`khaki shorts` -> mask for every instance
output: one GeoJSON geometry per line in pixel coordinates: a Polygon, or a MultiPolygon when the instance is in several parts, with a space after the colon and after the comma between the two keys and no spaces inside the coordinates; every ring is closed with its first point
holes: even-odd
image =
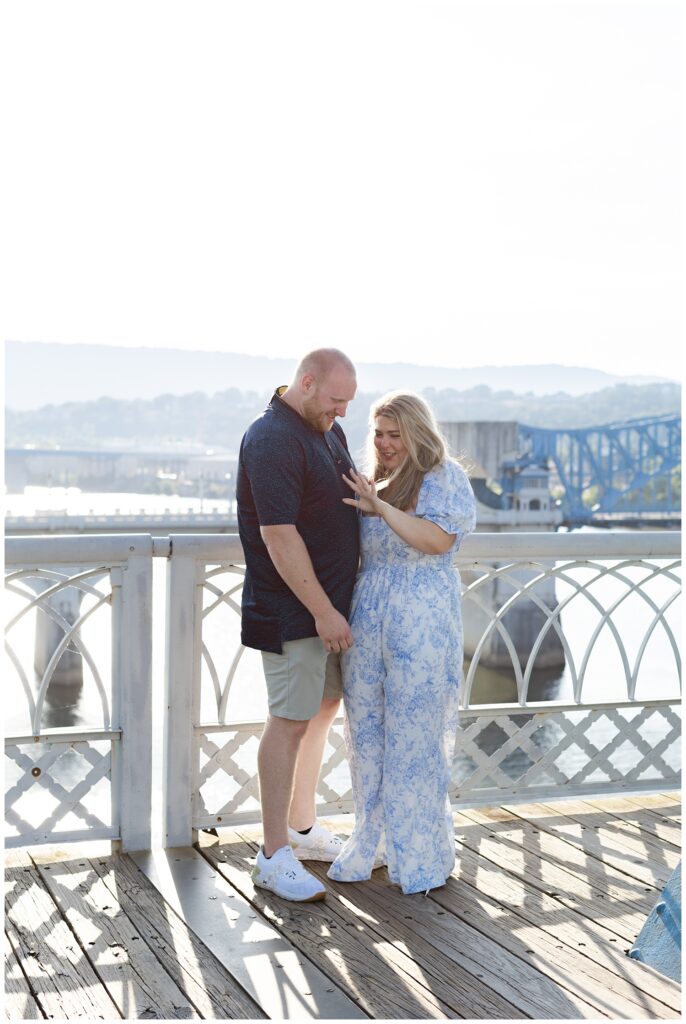
{"type": "Polygon", "coordinates": [[[339,654],[325,651],[321,639],[316,637],[283,642],[283,654],[262,651],[263,667],[267,686],[269,711],[272,716],[299,721],[309,720],[318,713],[323,698],[341,699],[343,691],[339,654]]]}

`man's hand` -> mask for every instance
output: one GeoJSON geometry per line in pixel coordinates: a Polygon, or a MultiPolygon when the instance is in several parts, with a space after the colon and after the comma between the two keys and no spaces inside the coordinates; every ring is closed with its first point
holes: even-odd
{"type": "Polygon", "coordinates": [[[348,621],[334,607],[316,577],[305,543],[293,524],[261,526],[261,534],[277,572],[314,618],[317,632],[326,650],[336,652],[345,651],[354,644],[348,621]]]}
{"type": "Polygon", "coordinates": [[[348,622],[335,608],[331,607],[327,612],[315,618],[315,627],[321,639],[325,649],[332,652],[342,652],[352,647],[354,642],[348,622]]]}

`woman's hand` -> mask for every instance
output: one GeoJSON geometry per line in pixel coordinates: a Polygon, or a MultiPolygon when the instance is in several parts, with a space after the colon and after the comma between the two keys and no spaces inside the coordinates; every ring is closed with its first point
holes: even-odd
{"type": "Polygon", "coordinates": [[[385,503],[378,497],[374,480],[369,480],[351,468],[349,477],[342,473],[343,479],[353,492],[357,494],[359,498],[343,498],[343,502],[357,508],[363,512],[381,515],[381,506],[385,503]]]}

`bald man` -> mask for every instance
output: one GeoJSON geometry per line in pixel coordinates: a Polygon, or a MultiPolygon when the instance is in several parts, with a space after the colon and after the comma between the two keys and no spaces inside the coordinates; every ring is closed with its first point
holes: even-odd
{"type": "Polygon", "coordinates": [[[241,443],[237,483],[238,526],[247,565],[242,601],[242,643],[261,651],[270,711],[257,755],[264,836],[253,873],[254,883],[292,901],[312,901],[325,897],[325,887],[299,863],[305,859],[334,861],[344,843],[316,821],[315,796],[325,742],[342,696],[339,654],[354,643],[347,620],[359,556],[357,512],[341,500],[349,495],[341,476],[353,466],[344,434],[336,420],[344,415],[356,391],[355,368],[346,355],[337,349],[325,348],[312,351],[299,362],[290,385],[277,389],[264,413],[251,424],[241,443]]]}

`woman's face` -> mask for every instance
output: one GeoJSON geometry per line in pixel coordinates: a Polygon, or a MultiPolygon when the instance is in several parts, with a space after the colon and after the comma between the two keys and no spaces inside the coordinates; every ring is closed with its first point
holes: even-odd
{"type": "Polygon", "coordinates": [[[397,469],[403,462],[408,452],[401,439],[397,421],[391,417],[380,415],[375,419],[374,443],[384,468],[389,473],[397,469]]]}

